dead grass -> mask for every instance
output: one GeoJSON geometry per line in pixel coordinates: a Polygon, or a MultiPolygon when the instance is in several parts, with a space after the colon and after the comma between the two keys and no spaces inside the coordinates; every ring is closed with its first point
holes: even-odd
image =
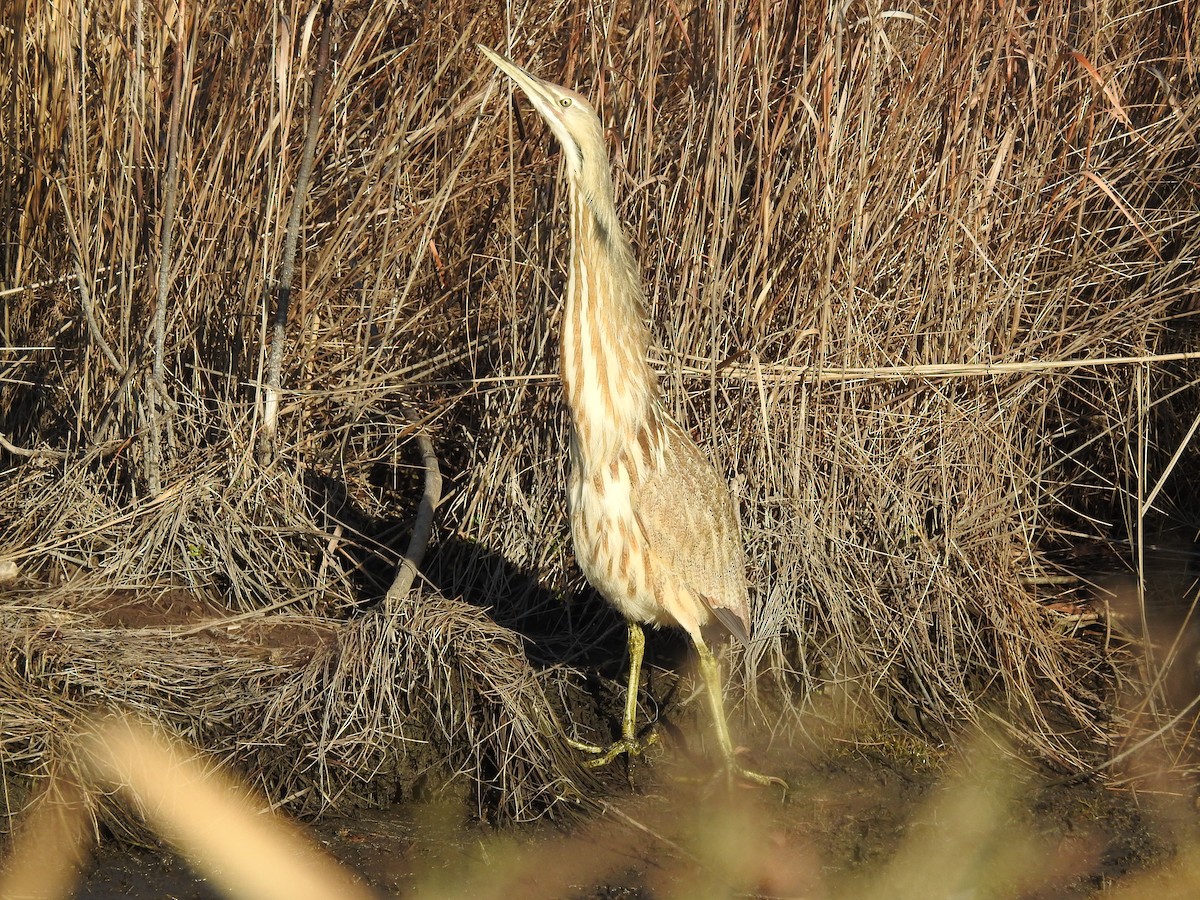
{"type": "MultiPolygon", "coordinates": [[[[578,801],[584,777],[566,747],[538,677],[525,661],[519,637],[495,624],[476,606],[419,594],[394,614],[377,608],[348,622],[292,613],[235,615],[183,591],[73,589],[70,585],[56,590],[11,591],[2,615],[11,664],[3,673],[7,728],[6,763],[10,771],[35,773],[64,755],[60,741],[70,738],[79,715],[96,708],[121,708],[172,725],[179,734],[250,772],[260,789],[293,812],[307,814],[413,796],[419,788],[432,793],[455,772],[472,776],[477,808],[505,816],[530,817],[561,803],[578,801]]],[[[121,808],[107,805],[103,809],[120,820],[121,808]]]]}
{"type": "Polygon", "coordinates": [[[813,714],[904,728],[936,743],[974,722],[997,722],[1026,747],[1072,771],[1099,761],[1122,732],[1109,650],[1097,634],[1073,632],[1037,589],[1049,553],[1096,540],[1138,547],[1166,519],[1193,522],[1198,99],[1190,5],[1066,4],[781,4],[507,8],[505,22],[454,4],[425,8],[338,3],[329,21],[331,61],[308,191],[297,191],[319,36],[327,25],[318,5],[120,3],[16,3],[0,36],[0,297],[4,304],[0,428],[9,450],[0,497],[4,552],[26,578],[3,602],[9,658],[5,694],[15,710],[2,749],[7,770],[36,775],[52,762],[54,726],[83,706],[134,705],[259,776],[272,799],[304,811],[382,795],[433,764],[467,773],[485,805],[526,817],[579,793],[581,775],[562,749],[553,698],[578,689],[571,648],[590,644],[601,626],[576,617],[556,664],[535,672],[519,637],[476,606],[441,596],[482,595],[507,624],[533,634],[579,587],[562,516],[566,431],[554,377],[566,207],[549,137],[469,50],[477,39],[591,95],[610,128],[619,206],[644,263],[665,391],[675,411],[734,481],[751,559],[759,642],[742,667],[786,739],[813,714]],[[84,600],[117,589],[184,589],[220,619],[294,625],[337,637],[302,660],[209,636],[213,629],[105,626],[84,600]],[[381,604],[421,493],[411,408],[432,435],[450,486],[439,512],[440,592],[427,585],[401,604],[381,604]],[[290,219],[299,229],[272,461],[259,461],[272,323],[290,219]],[[176,196],[168,202],[173,108],[178,111],[176,196]]]}

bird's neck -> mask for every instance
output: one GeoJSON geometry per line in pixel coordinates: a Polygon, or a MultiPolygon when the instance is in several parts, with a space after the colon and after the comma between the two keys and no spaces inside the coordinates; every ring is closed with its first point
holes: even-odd
{"type": "Polygon", "coordinates": [[[645,317],[645,302],[640,273],[630,245],[617,220],[615,208],[607,196],[591,197],[574,186],[571,193],[572,248],[561,341],[561,371],[578,447],[584,458],[599,462],[610,458],[627,435],[636,433],[658,402],[657,377],[646,360],[650,337],[645,317]]]}

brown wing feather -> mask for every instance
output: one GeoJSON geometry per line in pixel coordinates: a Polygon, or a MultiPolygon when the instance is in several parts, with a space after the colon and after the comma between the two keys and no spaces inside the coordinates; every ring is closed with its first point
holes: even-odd
{"type": "Polygon", "coordinates": [[[743,547],[736,514],[725,482],[691,439],[678,425],[668,419],[662,423],[664,438],[663,466],[653,469],[633,492],[633,509],[648,542],[657,557],[706,604],[715,616],[740,640],[748,644],[749,613],[743,547]]]}

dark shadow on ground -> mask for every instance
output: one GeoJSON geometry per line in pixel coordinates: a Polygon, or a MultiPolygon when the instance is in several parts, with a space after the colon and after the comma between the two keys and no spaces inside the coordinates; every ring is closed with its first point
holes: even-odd
{"type": "MultiPolygon", "coordinates": [[[[528,662],[537,670],[566,669],[575,688],[551,699],[575,738],[603,744],[619,736],[628,673],[627,628],[622,617],[578,576],[563,590],[553,589],[538,573],[513,564],[503,554],[483,545],[436,532],[421,568],[424,592],[466,602],[483,609],[492,620],[521,637],[528,662]]],[[[308,486],[314,502],[322,509],[327,533],[339,528],[347,538],[340,552],[352,561],[348,568],[361,614],[379,605],[396,572],[396,559],[406,550],[420,488],[383,465],[370,477],[375,489],[393,491],[389,508],[407,508],[405,516],[376,518],[366,514],[344,482],[327,474],[309,473],[308,486]]],[[[691,671],[694,661],[686,635],[676,629],[648,629],[640,692],[640,727],[661,726],[690,758],[703,755],[687,745],[684,723],[695,711],[681,707],[684,682],[679,675],[691,671]]],[[[611,767],[616,777],[624,781],[620,765],[611,767]]]]}

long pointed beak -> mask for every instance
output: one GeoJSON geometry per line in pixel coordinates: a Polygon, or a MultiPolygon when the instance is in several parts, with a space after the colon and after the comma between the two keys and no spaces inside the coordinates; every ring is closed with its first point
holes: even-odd
{"type": "Polygon", "coordinates": [[[544,89],[542,80],[532,75],[505,57],[478,43],[477,49],[514,81],[528,97],[535,108],[549,123],[558,118],[554,98],[544,89]]]}

